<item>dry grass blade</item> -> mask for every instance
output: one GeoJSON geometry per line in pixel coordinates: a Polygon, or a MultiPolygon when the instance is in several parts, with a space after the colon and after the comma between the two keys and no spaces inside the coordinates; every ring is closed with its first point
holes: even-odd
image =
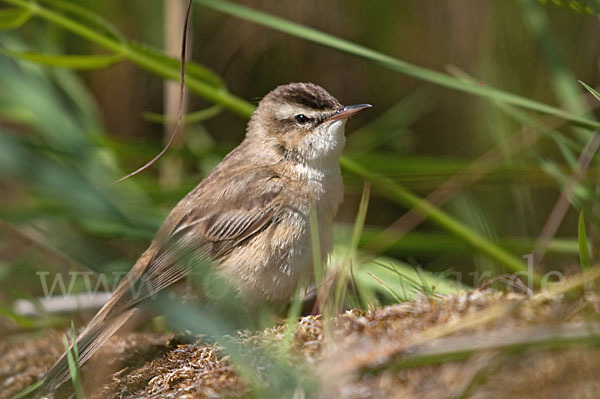
{"type": "Polygon", "coordinates": [[[553,324],[532,326],[527,328],[517,329],[513,327],[476,332],[459,336],[441,338],[410,349],[410,352],[400,358],[393,366],[399,368],[408,368],[441,363],[452,360],[461,360],[482,351],[515,350],[526,348],[545,348],[549,349],[590,342],[597,342],[600,337],[600,323],[583,325],[579,324],[558,325],[553,324]]]}
{"type": "MultiPolygon", "coordinates": [[[[406,339],[392,342],[383,342],[377,345],[373,345],[367,349],[342,361],[338,359],[336,363],[327,366],[327,378],[337,378],[363,370],[370,370],[382,368],[397,362],[399,356],[414,348],[419,347],[456,333],[483,326],[498,320],[509,313],[516,304],[510,302],[494,304],[480,312],[472,313],[465,316],[453,319],[442,325],[435,325],[406,339]]],[[[573,290],[581,288],[586,284],[600,278],[600,264],[567,280],[564,284],[557,286],[544,287],[544,291],[529,299],[524,299],[523,303],[533,307],[538,306],[550,300],[573,290]]]]}
{"type": "Polygon", "coordinates": [[[571,202],[576,186],[581,180],[589,166],[600,145],[600,134],[596,131],[590,138],[586,144],[578,160],[577,168],[569,178],[558,200],[552,210],[542,230],[534,252],[534,258],[536,262],[541,262],[548,246],[562,222],[571,202]]]}
{"type": "Polygon", "coordinates": [[[387,284],[380,279],[373,275],[372,273],[368,272],[367,274],[372,278],[379,284],[386,289],[395,300],[397,303],[402,302],[402,300],[387,284]]]}

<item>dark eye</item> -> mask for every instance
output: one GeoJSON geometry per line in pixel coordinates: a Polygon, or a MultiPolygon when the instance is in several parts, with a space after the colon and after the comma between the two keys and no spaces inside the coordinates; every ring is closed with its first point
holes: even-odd
{"type": "Polygon", "coordinates": [[[296,122],[300,124],[305,124],[309,122],[309,118],[303,114],[299,114],[295,116],[295,118],[296,122]]]}

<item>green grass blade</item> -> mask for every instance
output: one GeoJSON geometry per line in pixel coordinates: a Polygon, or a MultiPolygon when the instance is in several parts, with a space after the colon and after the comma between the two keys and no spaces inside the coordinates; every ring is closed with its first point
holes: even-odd
{"type": "MultiPolygon", "coordinates": [[[[521,260],[482,236],[449,215],[429,202],[411,193],[398,183],[384,177],[378,176],[371,173],[361,165],[347,158],[342,158],[341,163],[348,170],[364,178],[373,182],[383,194],[388,196],[404,206],[413,207],[421,214],[426,217],[439,226],[449,231],[462,239],[478,250],[505,266],[509,270],[513,272],[527,272],[525,265],[521,260]]],[[[533,276],[535,283],[539,282],[539,276],[533,276]]]]}
{"type": "Polygon", "coordinates": [[[24,60],[51,67],[59,67],[82,70],[99,69],[109,67],[121,61],[125,57],[121,54],[105,55],[62,55],[48,54],[29,52],[19,52],[6,49],[0,49],[0,53],[18,59],[24,60]]]}
{"type": "Polygon", "coordinates": [[[586,230],[584,213],[582,210],[579,215],[578,226],[578,239],[579,247],[580,263],[583,270],[591,268],[591,261],[586,230]]]}
{"type": "MultiPolygon", "coordinates": [[[[400,258],[410,255],[417,257],[432,258],[442,255],[453,255],[463,257],[472,257],[472,247],[458,237],[445,233],[424,232],[414,231],[407,234],[402,234],[401,240],[399,232],[385,230],[379,227],[366,226],[363,230],[359,247],[368,244],[377,236],[383,234],[382,240],[396,241],[387,249],[386,254],[400,258]]],[[[509,250],[513,253],[530,254],[535,247],[535,238],[523,237],[503,237],[493,241],[498,245],[509,250]]],[[[577,238],[561,238],[552,240],[548,247],[548,253],[560,258],[578,256],[579,248],[577,238]]],[[[351,234],[352,226],[338,224],[335,231],[337,244],[343,245],[351,234]]]]}
{"type": "Polygon", "coordinates": [[[73,341],[72,349],[70,346],[66,336],[63,337],[63,341],[66,351],[67,360],[73,386],[77,399],[85,399],[81,378],[81,375],[78,363],[78,355],[77,344],[75,334],[74,326],[72,324],[72,343],[73,341]]]}
{"type": "MultiPolygon", "coordinates": [[[[212,118],[218,115],[222,110],[222,106],[216,105],[211,107],[201,110],[189,113],[183,116],[183,123],[187,124],[191,124],[201,122],[212,118]]],[[[165,115],[156,113],[148,112],[143,113],[143,118],[147,121],[160,124],[169,123],[175,123],[177,118],[172,118],[172,120],[168,120],[168,119],[165,115]]]]}
{"type": "Polygon", "coordinates": [[[469,289],[463,283],[452,278],[448,278],[444,273],[432,273],[422,269],[417,271],[411,266],[392,258],[382,256],[362,264],[356,269],[355,274],[357,285],[360,289],[360,293],[371,290],[375,291],[380,295],[386,296],[391,300],[397,301],[398,298],[402,301],[414,299],[418,293],[424,293],[423,287],[426,287],[425,293],[452,294],[464,289],[469,289]],[[387,288],[380,284],[377,279],[384,282],[387,288]],[[394,293],[393,296],[390,290],[394,293]]]}
{"type": "Polygon", "coordinates": [[[31,18],[33,14],[30,10],[26,10],[15,8],[8,8],[0,10],[0,30],[6,30],[15,29],[21,26],[27,22],[31,18]]]}
{"type": "MultiPolygon", "coordinates": [[[[547,16],[544,9],[530,0],[518,0],[517,3],[521,10],[521,15],[526,27],[539,45],[549,67],[551,85],[561,105],[567,110],[573,113],[587,118],[591,120],[596,120],[593,113],[586,111],[588,107],[577,83],[576,77],[560,52],[547,16]]],[[[572,129],[579,141],[585,143],[590,139],[590,132],[579,128],[572,129]]],[[[573,168],[576,168],[576,164],[572,164],[573,168]]],[[[566,148],[560,149],[564,152],[566,148]]]]}
{"type": "Polygon", "coordinates": [[[392,70],[445,87],[502,102],[508,103],[539,112],[556,116],[589,128],[595,128],[600,127],[600,123],[575,114],[574,113],[491,87],[462,81],[443,73],[417,66],[357,44],[281,18],[240,5],[221,0],[193,0],[198,4],[231,15],[313,42],[363,58],[392,70]]]}
{"type": "Polygon", "coordinates": [[[48,6],[58,10],[62,10],[77,17],[80,22],[89,22],[109,33],[116,39],[119,41],[124,41],[124,37],[120,30],[111,22],[102,16],[83,6],[81,6],[70,0],[39,0],[49,5],[48,6]]]}
{"type": "MultiPolygon", "coordinates": [[[[186,60],[186,82],[190,77],[197,78],[202,81],[210,84],[216,88],[224,88],[225,84],[221,78],[221,77],[208,68],[197,63],[191,60],[186,60]]],[[[127,40],[125,45],[134,49],[134,50],[163,63],[175,69],[179,70],[180,66],[180,60],[165,55],[161,50],[144,43],[139,43],[131,40],[127,40]]]]}
{"type": "Polygon", "coordinates": [[[322,263],[320,243],[319,234],[319,229],[317,217],[317,211],[316,206],[312,206],[310,210],[309,217],[310,229],[312,252],[315,282],[316,287],[319,294],[324,275],[324,272],[322,263]]]}
{"type": "Polygon", "coordinates": [[[587,3],[591,3],[593,5],[588,4],[584,1],[578,0],[537,0],[540,4],[548,6],[558,7],[562,7],[570,10],[576,13],[581,14],[589,15],[600,14],[600,0],[589,0],[587,3]]]}
{"type": "Polygon", "coordinates": [[[347,253],[340,266],[340,272],[338,276],[334,298],[335,298],[333,305],[336,315],[342,308],[344,299],[346,296],[346,290],[348,282],[348,274],[350,274],[350,280],[354,286],[352,268],[356,257],[356,253],[360,240],[365,222],[367,213],[370,195],[370,182],[365,182],[363,186],[363,190],[357,214],[353,228],[350,242],[348,246],[347,253]]]}
{"type": "Polygon", "coordinates": [[[1,303],[0,304],[0,316],[9,319],[15,323],[21,328],[30,329],[35,327],[35,322],[29,318],[21,315],[17,314],[11,306],[1,303]]]}
{"type": "Polygon", "coordinates": [[[13,399],[18,399],[31,398],[30,394],[34,393],[43,383],[43,380],[40,380],[29,386],[28,386],[18,393],[10,398],[13,399]]]}
{"type": "Polygon", "coordinates": [[[579,80],[579,83],[585,87],[599,102],[600,100],[600,93],[599,93],[594,89],[590,86],[583,82],[584,81],[579,80]]]}
{"type": "MultiPolygon", "coordinates": [[[[24,0],[2,0],[3,2],[20,8],[73,33],[98,45],[115,54],[122,54],[124,58],[143,68],[148,70],[159,76],[176,81],[180,78],[179,62],[163,55],[159,57],[156,53],[147,48],[143,50],[138,46],[130,42],[122,42],[106,35],[74,19],[36,3],[32,3],[24,0]]],[[[254,105],[229,93],[224,87],[215,87],[214,80],[201,80],[193,70],[186,78],[186,86],[195,93],[215,103],[223,106],[245,117],[249,116],[254,109],[254,105]]]]}
{"type": "Polygon", "coordinates": [[[302,309],[303,301],[303,289],[306,284],[299,284],[291,304],[287,313],[284,336],[281,343],[281,360],[285,362],[289,354],[294,335],[302,309]]]}
{"type": "Polygon", "coordinates": [[[74,357],[76,364],[79,364],[79,355],[78,351],[77,342],[76,332],[73,321],[71,321],[71,342],[73,342],[73,347],[72,349],[74,357]]]}
{"type": "MultiPolygon", "coordinates": [[[[566,109],[576,114],[582,114],[586,107],[585,102],[581,95],[580,89],[577,84],[577,80],[560,53],[546,14],[537,4],[529,0],[518,0],[517,3],[522,10],[521,15],[525,23],[526,27],[539,45],[545,58],[550,67],[550,81],[559,100],[566,109]]],[[[591,114],[586,117],[593,119],[591,114]]]]}
{"type": "MultiPolygon", "coordinates": [[[[493,102],[501,111],[512,119],[522,124],[531,126],[549,136],[555,143],[565,159],[572,168],[576,166],[577,162],[577,155],[574,153],[580,151],[584,148],[574,140],[562,133],[549,127],[537,118],[530,116],[527,112],[505,103],[493,102]]],[[[455,67],[452,67],[453,72],[462,79],[473,82],[477,81],[473,77],[455,67]]]]}
{"type": "Polygon", "coordinates": [[[421,293],[426,292],[430,292],[433,291],[427,288],[426,287],[426,291],[423,290],[424,285],[427,285],[426,278],[419,272],[418,267],[413,267],[409,265],[404,266],[405,268],[409,268],[413,273],[412,277],[408,275],[402,273],[397,264],[393,264],[387,265],[386,263],[379,261],[374,261],[373,263],[378,266],[388,271],[392,271],[397,275],[405,296],[407,300],[413,297],[408,295],[404,287],[405,281],[413,291],[421,293]]]}
{"type": "Polygon", "coordinates": [[[363,187],[363,191],[361,197],[357,214],[353,228],[350,244],[348,250],[348,257],[350,261],[355,255],[357,250],[364,226],[369,203],[370,193],[370,182],[366,182],[363,187]]]}

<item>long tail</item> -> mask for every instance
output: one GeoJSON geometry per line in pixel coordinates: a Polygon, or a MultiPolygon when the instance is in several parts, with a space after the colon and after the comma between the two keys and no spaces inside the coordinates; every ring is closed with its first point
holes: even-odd
{"type": "MultiPolygon", "coordinates": [[[[134,266],[126,276],[119,284],[110,300],[104,305],[76,340],[79,357],[79,365],[83,364],[137,311],[137,307],[141,302],[186,276],[189,272],[189,266],[179,267],[177,262],[172,261],[174,256],[172,251],[159,252],[153,243],[138,260],[134,266]]],[[[36,392],[37,397],[53,397],[53,392],[70,378],[70,374],[66,352],[52,367],[46,375],[45,379],[36,392]]]]}
{"type": "MultiPolygon", "coordinates": [[[[83,365],[112,335],[116,333],[131,316],[136,312],[137,308],[132,308],[109,319],[99,320],[95,323],[91,322],[85,330],[78,336],[76,341],[79,357],[79,366],[83,365]]],[[[47,373],[43,382],[37,390],[37,397],[53,397],[54,391],[71,378],[66,353],[61,356],[47,373]]]]}

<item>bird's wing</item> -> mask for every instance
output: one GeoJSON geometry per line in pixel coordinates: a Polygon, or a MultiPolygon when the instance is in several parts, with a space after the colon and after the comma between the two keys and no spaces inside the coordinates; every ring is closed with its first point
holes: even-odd
{"type": "MultiPolygon", "coordinates": [[[[169,232],[161,244],[153,243],[159,249],[153,250],[152,246],[138,261],[134,267],[119,285],[108,302],[91,321],[77,339],[79,353],[84,354],[80,359],[81,365],[118,330],[127,320],[140,302],[188,275],[196,261],[216,260],[260,231],[272,222],[280,209],[281,180],[270,171],[260,170],[232,176],[224,188],[225,193],[218,191],[219,201],[212,201],[210,206],[205,206],[202,201],[211,202],[201,195],[192,202],[198,206],[183,212],[175,208],[163,226],[169,232]],[[190,253],[193,257],[192,261],[187,257],[190,253]]],[[[50,394],[69,379],[67,357],[63,355],[47,373],[44,382],[38,391],[43,395],[50,394]]]]}
{"type": "Polygon", "coordinates": [[[217,205],[208,209],[198,208],[188,211],[171,232],[165,242],[156,253],[138,280],[137,295],[128,306],[133,306],[188,275],[192,269],[199,264],[218,259],[269,225],[280,210],[280,198],[281,184],[273,182],[267,185],[261,184],[261,192],[253,195],[252,190],[239,190],[238,195],[227,200],[222,206],[217,205]]]}

